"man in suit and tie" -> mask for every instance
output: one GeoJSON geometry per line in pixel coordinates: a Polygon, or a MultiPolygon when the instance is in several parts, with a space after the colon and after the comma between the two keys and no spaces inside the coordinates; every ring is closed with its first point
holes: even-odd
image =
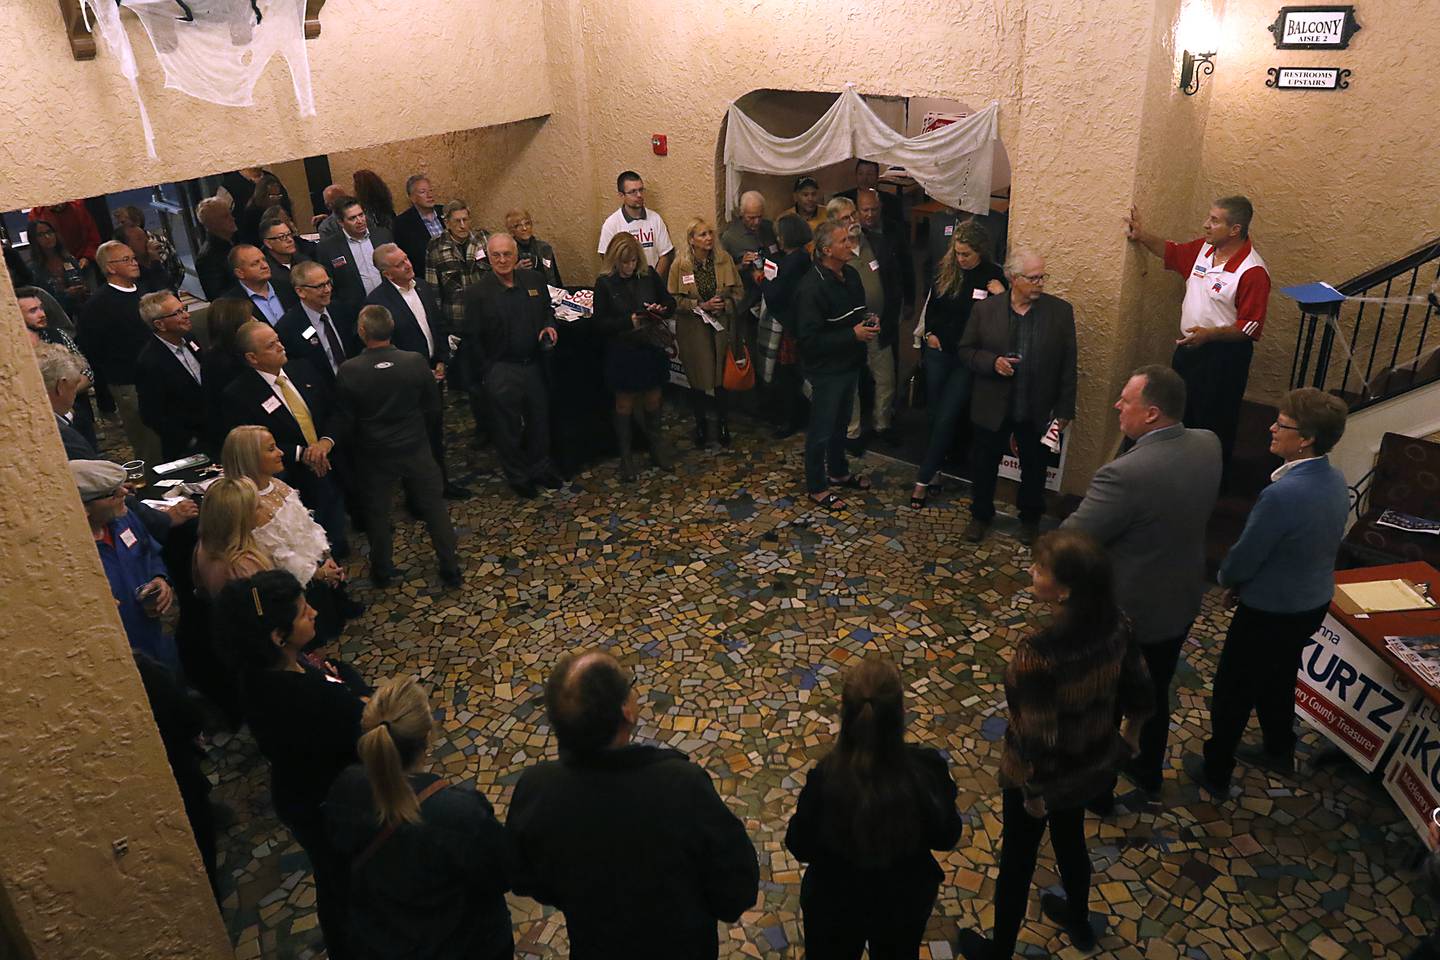
{"type": "Polygon", "coordinates": [[[441,210],[437,207],[429,178],[421,173],[409,177],[406,182],[406,190],[411,206],[396,216],[393,226],[394,240],[410,259],[416,273],[425,277],[427,248],[431,240],[444,232],[444,220],[441,210]]]}
{"type": "Polygon", "coordinates": [[[188,310],[173,292],[163,291],[142,296],[139,308],[141,317],[156,335],[140,351],[136,364],[136,384],[142,421],[160,436],[162,458],[168,462],[190,455],[198,449],[208,424],[201,369],[202,348],[190,335],[192,326],[188,310]]]}
{"type": "Polygon", "coordinates": [[[374,262],[374,252],[380,245],[393,242],[390,232],[382,227],[371,228],[363,206],[354,197],[346,196],[336,201],[331,210],[341,226],[339,234],[322,240],[318,247],[317,258],[330,272],[335,283],[337,296],[358,307],[383,279],[374,262]]]}
{"type": "Polygon", "coordinates": [[[277,324],[285,312],[298,304],[297,296],[288,283],[274,282],[270,264],[262,250],[249,244],[237,244],[231,250],[227,261],[237,282],[223,296],[251,302],[253,318],[273,326],[277,324]]]}
{"type": "Polygon", "coordinates": [[[316,519],[327,533],[336,560],[348,555],[348,536],[342,496],[331,469],[330,454],[336,444],[329,426],[330,396],[316,372],[302,360],[290,361],[275,328],[258,320],[243,324],[236,335],[237,348],[249,369],[240,373],[222,394],[222,419],[228,430],[240,425],[266,426],[283,454],[283,480],[298,490],[305,505],[315,512],[316,519]]]}
{"type": "Polygon", "coordinates": [[[291,273],[294,287],[300,303],[285,313],[276,328],[289,358],[303,360],[318,372],[328,388],[333,388],[336,373],[345,360],[359,353],[360,347],[355,335],[353,313],[343,301],[336,301],[333,295],[333,282],[323,266],[311,261],[300,261],[291,273]]]}
{"type": "MultiPolygon", "coordinates": [[[[1218,495],[1222,466],[1220,441],[1212,431],[1184,427],[1187,387],[1180,375],[1167,366],[1147,365],[1133,372],[1115,404],[1122,433],[1135,444],[1095,474],[1082,504],[1062,525],[1087,531],[1105,545],[1113,563],[1116,600],[1131,620],[1154,686],[1157,709],[1140,731],[1138,756],[1122,765],[1123,772],[1140,788],[1157,799],[1162,783],[1170,718],[1169,687],[1190,628],[1200,610],[1205,587],[1205,530],[1218,495]]],[[[1114,797],[1108,795],[1092,801],[1091,810],[1108,814],[1114,797]]]]}
{"type": "MultiPolygon", "coordinates": [[[[383,280],[367,297],[366,303],[385,307],[393,318],[394,328],[392,342],[394,347],[420,354],[431,368],[436,382],[443,382],[450,353],[440,302],[435,289],[416,275],[410,257],[393,242],[376,247],[374,260],[383,280]]],[[[442,473],[446,474],[443,429],[443,425],[437,420],[431,439],[433,453],[442,473]]],[[[449,482],[447,473],[444,496],[453,499],[462,499],[471,495],[468,488],[449,482]]]]}
{"type": "Polygon", "coordinates": [[[1076,389],[1076,341],[1073,308],[1067,301],[1044,293],[1045,259],[1033,251],[1019,248],[1006,261],[1005,271],[1012,284],[1009,297],[992,297],[976,305],[958,348],[959,360],[975,373],[970,414],[974,428],[972,463],[972,518],[963,535],[974,543],[984,539],[995,514],[994,497],[999,465],[1014,436],[1022,475],[1017,500],[1024,542],[1034,542],[1045,507],[1044,494],[1048,449],[1041,441],[1053,419],[1062,432],[1074,418],[1076,389]]]}
{"type": "Polygon", "coordinates": [[[394,580],[393,533],[390,517],[395,482],[402,481],[409,502],[428,528],[438,561],[441,580],[449,587],[459,587],[461,579],[455,535],[442,494],[443,482],[440,469],[430,453],[430,438],[442,413],[439,386],[425,360],[414,352],[398,349],[390,342],[395,323],[386,308],[369,304],[358,315],[358,333],[365,345],[364,353],[343,363],[337,378],[338,411],[335,422],[337,433],[353,450],[370,548],[371,582],[384,588],[394,580]]]}

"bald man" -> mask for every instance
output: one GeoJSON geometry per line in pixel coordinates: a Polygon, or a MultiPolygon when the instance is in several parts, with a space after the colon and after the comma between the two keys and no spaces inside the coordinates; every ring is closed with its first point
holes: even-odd
{"type": "Polygon", "coordinates": [[[644,942],[669,956],[700,960],[718,957],[717,920],[733,923],[754,904],[758,891],[758,859],[744,826],[719,797],[707,772],[676,750],[631,742],[641,711],[631,674],[607,652],[587,651],[563,656],[545,686],[546,710],[562,759],[537,764],[523,773],[515,788],[507,823],[517,854],[512,880],[516,892],[563,909],[573,957],[635,956],[655,950],[637,949],[637,931],[643,931],[644,942]]]}

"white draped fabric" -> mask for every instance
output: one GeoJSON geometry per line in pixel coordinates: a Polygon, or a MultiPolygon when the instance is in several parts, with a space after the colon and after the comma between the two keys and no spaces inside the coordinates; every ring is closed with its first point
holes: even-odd
{"type": "Polygon", "coordinates": [[[810,173],[826,165],[855,158],[904,167],[932,198],[953,207],[976,213],[989,213],[994,149],[998,134],[998,102],[994,102],[968,118],[909,139],[889,127],[862,99],[850,83],[832,106],[807,132],[790,139],[773,136],[733,104],[729,107],[724,155],[728,211],[738,208],[741,171],[778,175],[810,173]]]}

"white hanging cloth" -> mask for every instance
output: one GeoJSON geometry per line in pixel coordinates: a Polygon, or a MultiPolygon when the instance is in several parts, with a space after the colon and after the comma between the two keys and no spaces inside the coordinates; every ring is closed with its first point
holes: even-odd
{"type": "Polygon", "coordinates": [[[120,16],[120,6],[131,11],[143,23],[165,76],[165,86],[222,106],[244,107],[253,106],[253,89],[272,57],[278,54],[287,61],[301,116],[316,115],[304,34],[305,0],[80,0],[93,17],[96,33],[119,62],[122,75],[128,80],[139,106],[149,157],[156,158],[152,127],[138,88],[136,61],[120,16]]]}
{"type": "Polygon", "coordinates": [[[738,208],[741,171],[779,175],[807,174],[821,167],[851,159],[864,159],[903,167],[930,196],[947,205],[975,213],[989,213],[994,149],[998,134],[998,102],[993,102],[972,116],[909,139],[892,129],[869,108],[850,83],[834,104],[809,130],[791,139],[771,135],[732,103],[729,108],[724,154],[728,210],[738,208]]]}

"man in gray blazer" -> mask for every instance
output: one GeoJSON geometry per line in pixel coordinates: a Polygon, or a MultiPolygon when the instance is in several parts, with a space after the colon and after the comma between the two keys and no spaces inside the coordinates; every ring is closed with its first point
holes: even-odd
{"type": "MultiPolygon", "coordinates": [[[[1187,391],[1183,379],[1169,367],[1149,364],[1133,372],[1115,405],[1121,430],[1135,445],[1095,473],[1082,504],[1062,525],[1088,531],[1106,546],[1114,564],[1116,600],[1131,619],[1155,688],[1157,710],[1141,731],[1139,755],[1121,767],[1128,777],[1154,798],[1158,796],[1162,783],[1170,718],[1169,687],[1191,625],[1198,614],[1205,589],[1205,529],[1218,495],[1222,466],[1220,443],[1213,432],[1182,426],[1187,391]]],[[[1108,812],[1112,798],[1100,797],[1090,807],[1097,812],[1108,812]]]]}
{"type": "Polygon", "coordinates": [[[1076,335],[1073,309],[1067,301],[1043,292],[1046,260],[1032,250],[1017,249],[1006,262],[1004,271],[1012,284],[1008,295],[988,298],[975,306],[957,349],[959,361],[975,373],[970,406],[973,427],[971,475],[972,487],[971,520],[963,535],[973,542],[982,541],[995,514],[994,495],[999,465],[1014,436],[1022,476],[1016,501],[1025,542],[1033,542],[1045,507],[1044,490],[1049,453],[1042,441],[1053,418],[1063,431],[1075,416],[1076,378],[1076,335]]]}

